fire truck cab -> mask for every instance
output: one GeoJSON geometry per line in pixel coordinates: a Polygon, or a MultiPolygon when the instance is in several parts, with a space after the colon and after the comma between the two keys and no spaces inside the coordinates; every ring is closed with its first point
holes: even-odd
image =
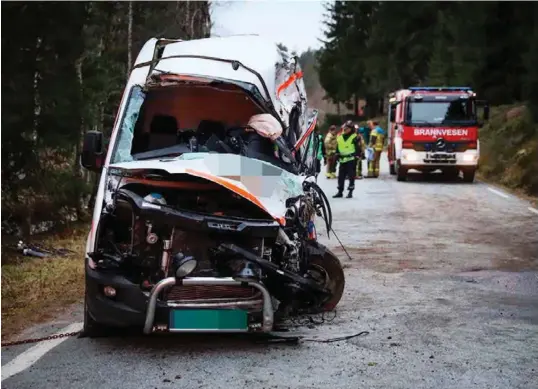
{"type": "Polygon", "coordinates": [[[476,94],[468,87],[410,87],[389,93],[388,125],[388,157],[390,165],[390,173],[397,176],[398,181],[405,181],[409,170],[418,170],[426,174],[440,169],[444,174],[456,176],[462,171],[464,181],[472,182],[478,167],[479,151],[478,131],[484,122],[479,122],[477,114],[477,104],[484,105],[483,121],[489,120],[489,108],[486,102],[476,100],[476,94]]]}

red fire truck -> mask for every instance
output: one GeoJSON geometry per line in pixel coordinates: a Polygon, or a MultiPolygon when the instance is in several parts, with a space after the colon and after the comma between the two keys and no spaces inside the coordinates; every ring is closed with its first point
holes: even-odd
{"type": "Polygon", "coordinates": [[[456,176],[462,171],[464,181],[472,183],[478,166],[479,152],[478,128],[484,124],[477,117],[477,105],[484,105],[483,120],[488,120],[489,108],[486,102],[476,100],[476,94],[468,87],[410,87],[389,94],[388,126],[388,157],[390,165],[390,173],[397,176],[398,181],[405,181],[409,170],[413,169],[426,173],[441,170],[444,174],[456,176]]]}

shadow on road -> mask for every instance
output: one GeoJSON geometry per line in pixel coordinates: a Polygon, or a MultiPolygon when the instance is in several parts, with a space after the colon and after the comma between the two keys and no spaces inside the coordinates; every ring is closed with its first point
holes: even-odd
{"type": "MultiPolygon", "coordinates": [[[[165,350],[176,353],[193,352],[222,352],[229,351],[235,354],[239,351],[258,351],[263,352],[269,347],[273,348],[280,345],[293,346],[300,345],[299,330],[292,329],[273,332],[274,336],[261,334],[206,334],[156,333],[145,336],[139,328],[131,329],[115,329],[103,336],[92,338],[82,338],[82,340],[91,341],[95,346],[106,348],[149,352],[153,351],[158,352],[165,350]]],[[[305,336],[305,332],[301,330],[301,336],[305,336]]]]}
{"type": "Polygon", "coordinates": [[[460,176],[448,176],[442,173],[423,173],[411,171],[407,176],[407,181],[417,183],[430,183],[434,182],[448,184],[473,184],[464,182],[460,176]]]}

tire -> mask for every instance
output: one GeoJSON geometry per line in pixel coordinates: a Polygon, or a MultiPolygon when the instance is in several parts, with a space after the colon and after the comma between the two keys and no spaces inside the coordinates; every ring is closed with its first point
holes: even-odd
{"type": "Polygon", "coordinates": [[[398,181],[402,182],[407,180],[407,170],[404,168],[398,163],[396,170],[397,176],[397,181],[398,181]]]}
{"type": "Polygon", "coordinates": [[[464,170],[463,171],[463,181],[468,183],[472,183],[474,181],[476,169],[466,169],[464,170]]]}
{"type": "Polygon", "coordinates": [[[392,175],[396,175],[396,172],[394,164],[395,163],[391,164],[390,163],[389,170],[390,174],[392,175]]]}
{"type": "Polygon", "coordinates": [[[442,169],[442,173],[445,178],[449,180],[456,180],[458,177],[459,173],[458,169],[452,168],[442,169]]]}
{"type": "Polygon", "coordinates": [[[310,265],[314,267],[318,267],[323,269],[327,275],[328,278],[326,287],[331,290],[332,296],[328,301],[325,301],[321,308],[326,312],[334,310],[340,301],[342,297],[345,286],[345,277],[342,265],[337,257],[329,250],[325,248],[325,253],[323,256],[317,255],[311,257],[310,261],[310,265]]]}

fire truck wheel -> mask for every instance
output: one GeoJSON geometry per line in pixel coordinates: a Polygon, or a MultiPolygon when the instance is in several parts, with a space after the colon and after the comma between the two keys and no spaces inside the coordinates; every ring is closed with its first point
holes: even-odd
{"type": "Polygon", "coordinates": [[[445,178],[446,179],[450,180],[454,180],[458,179],[459,174],[459,170],[456,168],[446,168],[442,170],[442,173],[445,178]]]}
{"type": "Polygon", "coordinates": [[[398,164],[397,170],[397,181],[406,181],[407,177],[407,169],[398,164]]]}
{"type": "Polygon", "coordinates": [[[396,173],[395,167],[395,163],[391,164],[389,166],[389,171],[391,175],[395,175],[396,173]]]}
{"type": "Polygon", "coordinates": [[[472,183],[474,181],[475,175],[475,169],[464,169],[463,172],[463,181],[466,182],[472,183]]]}

